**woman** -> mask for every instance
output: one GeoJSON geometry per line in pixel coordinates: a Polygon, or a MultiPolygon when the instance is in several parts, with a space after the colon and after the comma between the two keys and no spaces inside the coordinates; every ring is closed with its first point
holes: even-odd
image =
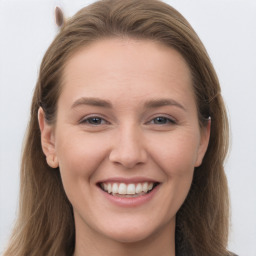
{"type": "Polygon", "coordinates": [[[166,4],[155,0],[103,0],[84,8],[66,22],[44,56],[32,103],[31,114],[21,169],[21,189],[19,217],[9,247],[4,255],[161,255],[210,255],[231,255],[227,250],[229,215],[228,189],[223,164],[228,147],[228,123],[217,77],[206,51],[197,35],[182,15],[166,4]]]}

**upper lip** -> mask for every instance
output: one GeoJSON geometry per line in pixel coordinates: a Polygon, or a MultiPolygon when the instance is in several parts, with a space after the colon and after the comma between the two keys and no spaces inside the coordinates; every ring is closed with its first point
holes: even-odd
{"type": "Polygon", "coordinates": [[[145,177],[134,177],[130,178],[118,177],[110,177],[112,178],[108,178],[103,180],[98,181],[97,184],[104,183],[115,183],[113,182],[119,183],[123,183],[127,184],[132,183],[141,183],[145,182],[160,183],[160,182],[154,179],[145,177]]]}

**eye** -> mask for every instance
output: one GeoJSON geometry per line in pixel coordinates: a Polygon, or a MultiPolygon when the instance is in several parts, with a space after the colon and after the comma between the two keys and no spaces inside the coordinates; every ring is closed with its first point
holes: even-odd
{"type": "Polygon", "coordinates": [[[108,122],[102,118],[101,117],[93,116],[91,117],[89,117],[84,119],[79,123],[83,124],[87,124],[95,126],[98,126],[103,124],[107,124],[108,122]]]}
{"type": "Polygon", "coordinates": [[[159,117],[154,117],[156,118],[152,119],[150,123],[156,124],[159,125],[171,124],[175,124],[177,123],[173,120],[169,118],[162,116],[157,116],[159,117]]]}

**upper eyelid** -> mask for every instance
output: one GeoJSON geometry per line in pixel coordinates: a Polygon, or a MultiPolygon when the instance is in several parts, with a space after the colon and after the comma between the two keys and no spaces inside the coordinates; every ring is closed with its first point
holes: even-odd
{"type": "Polygon", "coordinates": [[[174,123],[177,123],[177,119],[167,114],[157,114],[155,115],[150,117],[148,122],[150,122],[154,120],[155,118],[162,117],[167,119],[174,123]]]}
{"type": "MultiPolygon", "coordinates": [[[[81,123],[86,120],[92,118],[99,118],[103,120],[107,123],[111,123],[112,122],[108,120],[110,119],[101,114],[97,113],[92,113],[94,114],[90,114],[85,116],[81,118],[78,122],[81,123]]],[[[156,118],[158,117],[162,117],[167,119],[174,123],[177,123],[177,119],[172,116],[171,116],[168,114],[159,114],[161,113],[153,115],[149,118],[146,119],[149,120],[144,123],[148,123],[152,121],[156,118]]]]}
{"type": "Polygon", "coordinates": [[[86,116],[84,117],[79,120],[79,123],[82,123],[88,120],[89,119],[94,118],[98,118],[103,120],[107,123],[111,123],[107,120],[105,120],[107,119],[98,114],[93,114],[95,115],[90,114],[92,115],[86,116]]]}
{"type": "Polygon", "coordinates": [[[161,126],[168,125],[172,125],[177,124],[177,122],[169,118],[164,117],[168,120],[167,121],[166,123],[153,123],[153,122],[155,118],[150,121],[149,124],[158,125],[158,126],[163,125],[161,126]]]}

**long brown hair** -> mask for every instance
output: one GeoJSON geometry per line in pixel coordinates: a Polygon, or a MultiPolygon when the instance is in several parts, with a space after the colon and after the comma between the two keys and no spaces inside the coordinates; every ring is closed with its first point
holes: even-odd
{"type": "Polygon", "coordinates": [[[102,0],[84,8],[63,24],[57,36],[48,49],[42,61],[41,67],[32,102],[31,115],[25,142],[21,170],[19,215],[8,247],[4,255],[19,256],[29,255],[33,256],[72,255],[75,242],[75,231],[72,207],[66,197],[61,180],[59,170],[52,169],[46,164],[45,157],[41,148],[40,133],[37,117],[38,110],[40,106],[44,109],[47,121],[54,123],[56,115],[58,98],[61,92],[62,76],[63,70],[68,59],[81,47],[107,37],[124,37],[157,41],[175,49],[183,56],[190,68],[198,111],[200,125],[204,126],[208,117],[211,117],[211,134],[208,149],[201,166],[195,169],[192,185],[187,198],[177,214],[176,241],[177,252],[184,253],[189,250],[189,255],[202,256],[218,256],[229,255],[226,248],[228,239],[229,219],[229,203],[227,183],[224,171],[223,164],[228,148],[228,122],[217,76],[206,51],[196,33],[182,15],[170,6],[157,0],[102,0]]]}

